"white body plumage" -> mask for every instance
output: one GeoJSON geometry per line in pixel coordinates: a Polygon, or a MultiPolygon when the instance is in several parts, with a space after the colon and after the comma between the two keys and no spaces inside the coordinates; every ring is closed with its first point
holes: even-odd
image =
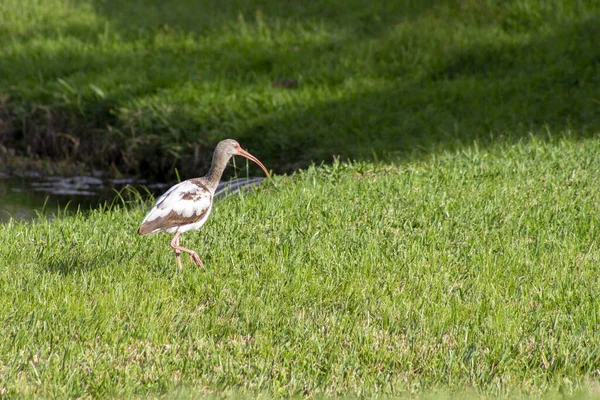
{"type": "Polygon", "coordinates": [[[193,230],[199,229],[206,221],[210,214],[212,207],[212,200],[214,193],[201,183],[199,179],[190,179],[182,182],[174,186],[157,199],[153,207],[145,217],[140,228],[140,234],[144,235],[161,232],[172,234],[178,232],[182,233],[193,230]]]}

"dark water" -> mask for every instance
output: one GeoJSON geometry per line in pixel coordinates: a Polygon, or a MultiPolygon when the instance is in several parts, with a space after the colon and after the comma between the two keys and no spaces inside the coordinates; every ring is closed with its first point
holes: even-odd
{"type": "MultiPolygon", "coordinates": [[[[118,179],[104,180],[94,177],[86,176],[66,177],[16,176],[0,175],[0,223],[5,222],[12,218],[22,220],[33,220],[41,214],[54,217],[80,210],[85,211],[98,207],[102,204],[134,199],[136,192],[147,198],[151,195],[157,196],[165,192],[172,184],[152,184],[144,181],[132,179],[118,179]]],[[[220,184],[215,197],[219,198],[229,194],[235,194],[244,189],[248,189],[260,183],[263,178],[241,178],[220,184]]]]}

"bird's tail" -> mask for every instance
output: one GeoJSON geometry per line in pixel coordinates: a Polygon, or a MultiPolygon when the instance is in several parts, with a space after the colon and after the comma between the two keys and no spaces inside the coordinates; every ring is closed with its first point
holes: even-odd
{"type": "Polygon", "coordinates": [[[153,231],[152,230],[150,226],[146,224],[142,224],[139,228],[137,233],[139,234],[137,235],[144,236],[149,234],[153,231]]]}

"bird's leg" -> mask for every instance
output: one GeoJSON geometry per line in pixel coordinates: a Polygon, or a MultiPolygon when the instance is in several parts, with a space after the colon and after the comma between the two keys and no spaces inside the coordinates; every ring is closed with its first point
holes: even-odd
{"type": "Polygon", "coordinates": [[[175,235],[170,244],[170,245],[174,250],[176,257],[176,258],[178,265],[178,269],[182,271],[182,263],[180,257],[181,251],[179,248],[179,239],[180,233],[178,230],[175,235]]]}
{"type": "Polygon", "coordinates": [[[181,270],[181,262],[179,256],[180,252],[185,252],[189,254],[191,261],[199,266],[203,267],[203,263],[198,255],[195,251],[185,248],[181,247],[179,244],[179,238],[180,232],[177,232],[171,243],[171,247],[175,250],[177,259],[178,260],[178,264],[181,270]]]}

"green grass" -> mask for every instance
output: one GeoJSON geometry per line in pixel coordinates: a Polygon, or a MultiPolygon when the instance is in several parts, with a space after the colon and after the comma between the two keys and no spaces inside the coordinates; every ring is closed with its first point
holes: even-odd
{"type": "Polygon", "coordinates": [[[23,154],[83,161],[93,166],[162,179],[173,178],[174,166],[187,175],[197,174],[209,162],[209,155],[218,139],[236,137],[276,172],[288,172],[338,155],[345,159],[370,160],[418,159],[440,149],[454,149],[477,140],[483,145],[492,137],[509,135],[516,141],[530,133],[544,137],[547,127],[554,132],[571,129],[574,135],[586,138],[600,129],[599,65],[600,3],[592,0],[542,2],[530,0],[381,1],[345,0],[341,1],[215,0],[203,1],[31,0],[4,0],[0,5],[0,91],[2,98],[0,143],[23,154]],[[297,90],[271,86],[284,78],[299,81],[297,90]]]}
{"type": "Polygon", "coordinates": [[[7,156],[19,154],[164,179],[199,176],[217,140],[233,136],[276,172],[305,171],[275,178],[252,193],[219,201],[202,232],[184,234],[182,244],[198,251],[207,268],[189,265],[178,273],[167,235],[138,238],[135,233],[147,207],[136,203],[32,223],[11,221],[0,228],[0,397],[260,396],[389,396],[469,393],[473,396],[597,396],[600,371],[599,299],[600,109],[600,3],[596,1],[471,0],[441,1],[304,1],[248,0],[229,1],[1,0],[0,5],[0,170],[14,164],[7,156]],[[291,90],[272,84],[287,78],[299,84],[291,90]]]}
{"type": "Polygon", "coordinates": [[[438,155],[427,161],[390,164],[338,163],[275,179],[250,194],[220,200],[202,232],[184,234],[182,243],[198,251],[207,267],[202,270],[187,262],[179,273],[165,234],[139,238],[135,233],[145,208],[102,210],[34,224],[11,222],[0,227],[0,359],[0,391],[5,394],[52,397],[222,394],[283,396],[296,395],[396,395],[466,391],[482,396],[596,393],[600,360],[600,248],[598,241],[600,191],[600,138],[576,140],[567,132],[550,137],[498,142],[487,149],[475,147],[438,155]]]}

